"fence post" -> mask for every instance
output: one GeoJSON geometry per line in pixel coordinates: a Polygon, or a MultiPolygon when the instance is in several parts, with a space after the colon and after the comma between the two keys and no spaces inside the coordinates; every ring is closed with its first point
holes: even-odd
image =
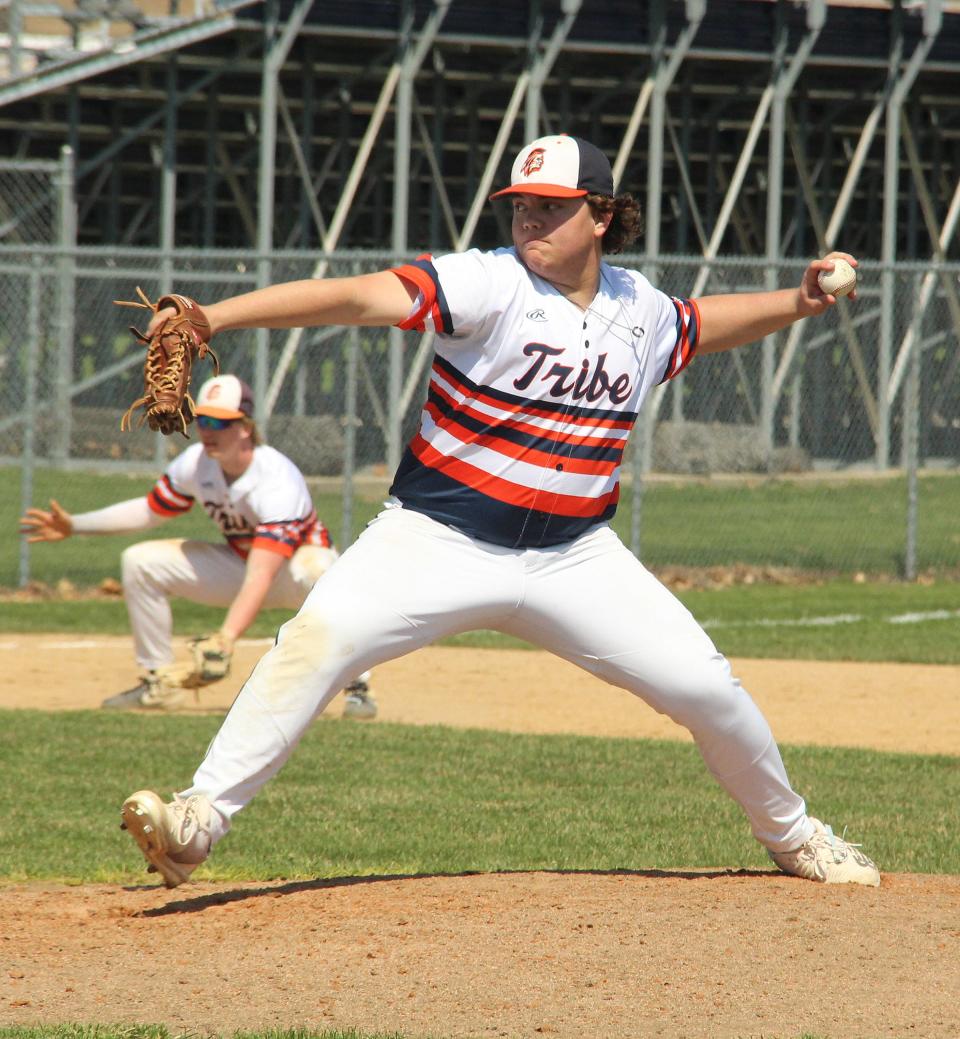
{"type": "MultiPolygon", "coordinates": [[[[920,425],[920,375],[922,343],[923,314],[922,310],[914,316],[917,328],[910,356],[906,385],[904,389],[903,427],[904,447],[904,463],[906,472],[907,492],[906,529],[904,560],[904,578],[908,581],[917,580],[918,504],[918,482],[920,425]]],[[[919,308],[921,275],[917,274],[915,279],[914,306],[919,308]]]]}
{"type": "MultiPolygon", "coordinates": [[[[35,253],[31,258],[28,288],[25,385],[24,390],[24,417],[22,447],[21,488],[22,513],[33,505],[33,481],[35,466],[35,430],[37,418],[37,376],[39,353],[41,348],[39,316],[40,312],[41,256],[35,253]]],[[[26,587],[30,579],[30,546],[25,536],[20,538],[19,587],[26,587]]]]}
{"type": "Polygon", "coordinates": [[[73,379],[73,347],[75,335],[75,258],[77,227],[77,218],[74,188],[74,155],[71,146],[62,146],[61,159],[55,179],[58,203],[58,248],[56,264],[58,304],[56,314],[57,361],[54,394],[54,413],[57,417],[54,429],[51,456],[55,463],[62,466],[70,455],[72,412],[71,388],[73,379]]]}
{"type": "MultiPolygon", "coordinates": [[[[158,227],[158,241],[160,253],[158,298],[173,292],[176,222],[177,180],[176,159],[178,120],[178,87],[177,60],[175,52],[166,63],[166,86],[164,104],[164,124],[160,165],[160,176],[158,227]]],[[[168,439],[158,430],[153,437],[154,465],[159,472],[166,468],[168,439]]]]}
{"type": "Polygon", "coordinates": [[[23,13],[21,0],[10,0],[8,19],[9,47],[9,75],[16,77],[23,71],[23,47],[22,43],[23,25],[23,13]]]}
{"type": "Polygon", "coordinates": [[[341,550],[345,550],[352,542],[352,532],[354,497],[354,479],[356,455],[356,429],[359,424],[357,416],[357,375],[359,344],[359,329],[355,326],[351,326],[348,331],[346,350],[345,410],[343,422],[344,432],[344,451],[342,483],[342,521],[339,542],[341,550]]]}

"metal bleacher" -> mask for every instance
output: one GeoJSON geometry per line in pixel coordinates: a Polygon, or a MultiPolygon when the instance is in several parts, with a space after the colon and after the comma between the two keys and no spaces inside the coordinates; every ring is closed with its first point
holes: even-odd
{"type": "MultiPolygon", "coordinates": [[[[315,277],[377,255],[378,264],[413,252],[490,247],[510,240],[509,213],[486,202],[517,148],[542,133],[568,132],[592,139],[612,158],[617,187],[641,200],[645,226],[632,263],[669,273],[689,295],[780,284],[815,255],[839,248],[858,255],[869,278],[857,324],[839,307],[839,328],[810,345],[802,323],[762,344],[762,362],[750,371],[735,356],[726,390],[731,416],[746,407],[768,447],[780,436],[800,440],[800,367],[811,357],[809,421],[818,458],[841,436],[884,470],[906,442],[898,409],[913,384],[911,414],[930,415],[923,451],[941,458],[959,457],[960,296],[960,0],[179,0],[66,0],[56,5],[0,0],[0,168],[66,162],[49,178],[72,192],[77,217],[47,257],[59,284],[56,264],[77,257],[106,273],[126,249],[165,285],[187,253],[250,286],[298,271],[315,277]],[[840,383],[824,359],[835,339],[851,359],[840,383]],[[827,413],[852,424],[840,434],[821,420],[827,413]]],[[[390,374],[379,424],[390,428],[388,460],[397,461],[402,426],[428,353],[418,348],[401,394],[398,331],[389,342],[390,374]]],[[[268,413],[279,400],[300,347],[293,330],[268,378],[266,336],[255,343],[257,389],[268,413]]],[[[34,211],[0,186],[0,248],[34,243],[23,216],[34,211]]],[[[685,399],[677,382],[668,401],[674,421],[684,417],[685,399]]],[[[12,285],[26,262],[18,253],[10,262],[12,285]]],[[[97,315],[77,306],[77,321],[96,325],[97,315]]],[[[720,402],[713,388],[696,399],[720,402]]]]}
{"type": "Polygon", "coordinates": [[[6,43],[0,50],[0,103],[6,103],[87,79],[167,51],[178,49],[234,27],[232,12],[243,4],[209,0],[91,0],[63,0],[59,3],[36,3],[19,0],[5,0],[0,5],[0,26],[6,43]]]}
{"type": "MultiPolygon", "coordinates": [[[[885,194],[896,191],[898,257],[930,256],[929,224],[944,226],[960,167],[960,3],[907,0],[525,0],[64,0],[57,4],[0,0],[0,155],[6,159],[54,159],[65,143],[75,154],[80,243],[147,245],[162,241],[162,178],[176,175],[177,244],[201,247],[323,248],[341,202],[345,208],[338,246],[376,248],[396,243],[397,191],[407,198],[410,220],[433,245],[458,245],[467,226],[477,243],[501,240],[505,229],[495,213],[473,211],[487,168],[533,133],[562,130],[591,137],[619,160],[619,182],[642,197],[651,163],[663,163],[663,196],[653,198],[658,248],[678,253],[702,251],[721,217],[717,251],[763,254],[767,183],[781,174],[783,218],[796,224],[785,252],[801,256],[817,245],[811,201],[828,217],[839,197],[857,220],[849,249],[882,258],[885,194]],[[647,126],[659,98],[664,151],[652,153],[647,126]],[[904,129],[895,161],[884,149],[900,118],[904,129]],[[273,201],[269,243],[257,206],[273,201]],[[778,137],[786,142],[779,167],[769,159],[778,137]],[[784,106],[769,101],[792,78],[784,106]],[[776,134],[767,114],[780,111],[783,124],[776,134]]],[[[957,243],[948,235],[944,255],[958,256],[957,243]]]]}

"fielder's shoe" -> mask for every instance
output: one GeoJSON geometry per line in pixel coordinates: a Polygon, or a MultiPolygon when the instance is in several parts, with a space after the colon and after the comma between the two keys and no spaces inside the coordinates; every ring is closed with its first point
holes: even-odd
{"type": "Polygon", "coordinates": [[[346,688],[343,712],[342,716],[346,718],[359,719],[374,719],[377,714],[377,704],[367,682],[359,678],[346,688]]]}
{"type": "Polygon", "coordinates": [[[133,709],[172,710],[181,706],[185,693],[182,686],[167,679],[161,671],[150,671],[142,676],[138,685],[128,690],[105,699],[101,704],[101,708],[114,710],[133,709]]]}
{"type": "Polygon", "coordinates": [[[200,794],[186,797],[175,795],[172,803],[166,804],[153,791],[141,790],[127,798],[121,809],[121,828],[129,832],[150,864],[150,870],[161,873],[168,888],[173,888],[186,881],[194,869],[208,857],[211,845],[210,822],[212,809],[208,800],[200,794]]]}
{"type": "Polygon", "coordinates": [[[880,873],[874,862],[859,850],[859,845],[851,844],[834,834],[830,826],[811,818],[816,831],[807,842],[797,849],[786,852],[768,851],[769,856],[778,867],[786,873],[823,883],[852,883],[870,886],[880,886],[880,873]]]}

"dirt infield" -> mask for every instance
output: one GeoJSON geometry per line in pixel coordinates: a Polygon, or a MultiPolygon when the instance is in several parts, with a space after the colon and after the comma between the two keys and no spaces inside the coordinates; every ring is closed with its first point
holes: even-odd
{"type": "MultiPolygon", "coordinates": [[[[432,646],[383,666],[373,676],[382,720],[414,724],[434,724],[539,733],[561,732],[616,737],[688,739],[686,732],[624,691],[611,687],[550,654],[533,651],[501,651],[432,646]]],[[[841,663],[767,660],[733,660],[734,670],[767,716],[779,741],[960,755],[960,714],[957,710],[960,666],[841,663]]],[[[0,706],[60,710],[98,707],[103,699],[136,683],[129,638],[0,635],[0,706]]],[[[199,699],[186,705],[187,712],[224,712],[270,640],[241,640],[230,678],[203,691],[199,699]]],[[[335,715],[342,710],[339,699],[329,708],[335,715]]],[[[186,645],[181,643],[177,651],[186,662],[186,645]]]]}
{"type": "MultiPolygon", "coordinates": [[[[719,870],[694,872],[538,873],[362,878],[267,884],[192,884],[171,892],[157,886],[0,886],[0,1026],[65,1022],[164,1023],[177,1035],[275,1028],[356,1028],[421,1037],[679,1037],[918,1036],[956,1038],[960,1029],[960,878],[886,874],[879,889],[825,888],[774,873],[719,870]]],[[[622,691],[612,689],[554,658],[536,652],[433,648],[384,666],[374,674],[382,720],[532,731],[681,739],[686,734],[622,691]]],[[[960,754],[960,668],[860,665],[734,660],[735,670],[764,709],[780,741],[960,754]]],[[[89,707],[132,683],[129,639],[0,636],[0,706],[59,710],[89,707]]],[[[234,678],[208,690],[193,710],[224,710],[265,644],[241,644],[234,678]]]]}

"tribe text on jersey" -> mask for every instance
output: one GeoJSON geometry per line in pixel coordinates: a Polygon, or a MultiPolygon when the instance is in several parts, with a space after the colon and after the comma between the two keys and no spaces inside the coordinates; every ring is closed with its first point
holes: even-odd
{"type": "Polygon", "coordinates": [[[639,272],[602,265],[600,291],[585,310],[525,268],[512,249],[423,257],[394,271],[419,289],[417,310],[399,327],[436,332],[436,350],[420,428],[404,453],[391,492],[405,507],[422,512],[481,540],[511,547],[549,546],[569,541],[614,514],[619,496],[619,473],[625,445],[644,398],[653,386],[678,374],[695,354],[700,319],[695,302],[670,297],[652,287],[639,272]]]}

